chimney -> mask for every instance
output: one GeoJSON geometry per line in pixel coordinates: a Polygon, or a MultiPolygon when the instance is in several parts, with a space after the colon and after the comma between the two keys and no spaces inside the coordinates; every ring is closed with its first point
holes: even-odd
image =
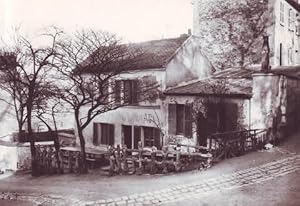
{"type": "Polygon", "coordinates": [[[262,54],[261,67],[261,72],[267,73],[270,72],[270,67],[271,69],[269,61],[270,57],[270,52],[269,41],[269,37],[266,35],[264,35],[263,38],[262,54]]]}

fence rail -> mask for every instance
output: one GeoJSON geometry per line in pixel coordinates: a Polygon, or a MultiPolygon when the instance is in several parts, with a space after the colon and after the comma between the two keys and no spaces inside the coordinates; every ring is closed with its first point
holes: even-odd
{"type": "Polygon", "coordinates": [[[261,149],[266,142],[268,141],[267,130],[254,129],[252,130],[247,130],[228,132],[220,133],[216,133],[209,136],[208,139],[209,150],[212,151],[213,156],[215,161],[219,161],[220,159],[233,157],[242,155],[246,152],[261,149]]]}

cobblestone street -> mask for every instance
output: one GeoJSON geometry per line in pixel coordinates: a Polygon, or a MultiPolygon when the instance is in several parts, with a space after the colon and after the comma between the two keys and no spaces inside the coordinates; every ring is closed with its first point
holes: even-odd
{"type": "MultiPolygon", "coordinates": [[[[103,199],[95,201],[86,201],[75,199],[65,199],[61,196],[43,195],[44,194],[36,195],[25,195],[20,194],[16,195],[12,193],[2,193],[2,199],[12,199],[16,198],[20,200],[33,202],[36,205],[93,205],[108,206],[113,205],[117,206],[122,205],[165,205],[191,199],[200,199],[207,195],[236,188],[242,187],[253,184],[257,184],[266,181],[298,171],[300,168],[300,155],[293,154],[289,157],[277,160],[247,169],[239,170],[239,171],[215,177],[197,181],[191,184],[185,184],[178,186],[170,187],[152,192],[139,193],[108,199],[103,199]]],[[[13,203],[14,199],[10,201],[13,203]]]]}
{"type": "Polygon", "coordinates": [[[294,155],[294,156],[287,158],[271,162],[260,166],[247,169],[243,170],[230,174],[222,175],[218,177],[200,181],[193,184],[189,184],[166,189],[160,190],[150,193],[134,194],[136,195],[124,196],[119,198],[113,199],[102,200],[88,203],[87,205],[148,205],[159,204],[163,205],[170,202],[174,202],[186,199],[195,198],[200,198],[204,195],[222,190],[230,189],[238,187],[242,187],[251,184],[259,183],[265,181],[297,171],[300,169],[300,155],[294,155]]]}

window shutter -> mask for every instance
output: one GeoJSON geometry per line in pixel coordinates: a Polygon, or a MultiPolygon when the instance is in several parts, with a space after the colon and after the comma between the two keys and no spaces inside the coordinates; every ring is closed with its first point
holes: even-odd
{"type": "Polygon", "coordinates": [[[124,83],[124,103],[131,103],[131,91],[130,93],[131,87],[131,82],[129,80],[125,80],[124,83]]]}
{"type": "Polygon", "coordinates": [[[137,94],[138,90],[138,81],[135,80],[130,82],[132,83],[131,88],[132,99],[131,103],[137,103],[138,97],[138,92],[137,94]]]}
{"type": "Polygon", "coordinates": [[[98,135],[99,137],[98,132],[98,125],[99,124],[95,123],[93,125],[93,143],[95,146],[99,145],[99,142],[98,135]]]}
{"type": "Polygon", "coordinates": [[[184,106],[183,104],[176,104],[176,134],[178,134],[183,135],[185,132],[185,126],[184,128],[185,121],[185,117],[184,119],[185,113],[184,115],[185,111],[184,106]]]}
{"type": "Polygon", "coordinates": [[[192,121],[193,123],[192,114],[192,105],[190,104],[186,104],[184,107],[184,121],[185,121],[184,125],[185,125],[184,129],[184,133],[186,137],[192,137],[192,121]]]}
{"type": "Polygon", "coordinates": [[[176,104],[168,104],[168,131],[169,135],[175,135],[176,133],[176,104]]]}
{"type": "Polygon", "coordinates": [[[114,99],[116,104],[120,104],[121,102],[121,85],[122,81],[118,80],[117,81],[116,79],[113,93],[114,95],[114,99]]]}

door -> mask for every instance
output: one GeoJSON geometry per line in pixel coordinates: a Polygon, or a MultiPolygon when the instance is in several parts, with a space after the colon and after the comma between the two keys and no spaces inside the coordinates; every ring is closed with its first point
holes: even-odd
{"type": "Polygon", "coordinates": [[[200,111],[197,115],[197,136],[198,142],[200,146],[207,146],[207,135],[208,133],[207,128],[208,124],[207,126],[207,120],[201,112],[200,111]]]}
{"type": "Polygon", "coordinates": [[[124,140],[124,144],[128,147],[126,148],[132,148],[132,128],[131,126],[127,126],[123,125],[122,127],[124,140]]]}

